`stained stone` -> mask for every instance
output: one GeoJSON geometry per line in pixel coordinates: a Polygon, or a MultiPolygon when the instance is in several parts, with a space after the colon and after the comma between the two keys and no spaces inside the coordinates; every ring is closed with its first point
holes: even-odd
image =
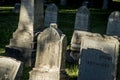
{"type": "Polygon", "coordinates": [[[37,51],[35,67],[33,69],[30,73],[30,77],[29,80],[66,80],[65,77],[66,79],[65,70],[65,59],[66,45],[67,41],[66,43],[66,36],[58,29],[56,24],[51,24],[51,26],[50,27],[46,29],[38,35],[37,44],[37,51]]]}
{"type": "Polygon", "coordinates": [[[6,57],[0,56],[0,80],[20,80],[20,78],[22,74],[22,68],[23,70],[22,66],[22,63],[19,61],[18,61],[15,59],[8,57],[6,57]]]}
{"type": "Polygon", "coordinates": [[[119,41],[115,38],[111,37],[113,36],[108,36],[102,35],[104,36],[86,36],[82,37],[80,53],[80,58],[79,69],[79,73],[78,80],[116,80],[116,76],[117,64],[119,49],[119,41]]]}
{"type": "Polygon", "coordinates": [[[85,6],[83,6],[79,8],[76,14],[75,25],[74,30],[88,31],[89,29],[89,19],[90,13],[87,7],[85,6]]]}
{"type": "Polygon", "coordinates": [[[108,24],[106,34],[109,35],[116,36],[120,36],[120,12],[119,11],[115,11],[111,13],[108,20],[108,24]]]}
{"type": "Polygon", "coordinates": [[[57,23],[57,21],[58,9],[56,5],[52,3],[53,4],[49,4],[47,7],[45,11],[45,16],[44,25],[45,27],[49,27],[51,23],[57,23]]]}

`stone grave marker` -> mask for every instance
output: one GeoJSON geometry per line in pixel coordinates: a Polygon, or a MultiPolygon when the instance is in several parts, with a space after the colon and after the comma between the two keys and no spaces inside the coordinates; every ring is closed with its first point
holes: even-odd
{"type": "Polygon", "coordinates": [[[115,11],[111,13],[109,17],[108,22],[106,34],[109,35],[116,36],[120,36],[120,12],[119,11],[115,11]]]}
{"type": "Polygon", "coordinates": [[[110,36],[84,36],[86,37],[82,37],[80,55],[79,72],[78,80],[116,80],[117,63],[119,50],[119,41],[117,39],[110,36]]]}
{"type": "Polygon", "coordinates": [[[52,3],[53,4],[49,4],[46,9],[45,12],[44,26],[47,27],[49,27],[51,23],[57,23],[57,21],[58,9],[56,5],[52,3]]]}
{"type": "Polygon", "coordinates": [[[25,62],[25,64],[30,66],[31,64],[31,56],[33,45],[32,47],[33,43],[33,27],[34,21],[33,23],[34,17],[34,4],[33,0],[28,0],[30,1],[25,0],[21,0],[21,5],[19,21],[17,30],[13,33],[13,37],[14,38],[10,39],[10,44],[6,46],[6,52],[7,56],[9,56],[17,59],[18,60],[23,60],[21,61],[25,62]],[[18,59],[17,55],[23,56],[21,57],[19,57],[18,59]]]}
{"type": "Polygon", "coordinates": [[[73,35],[71,41],[71,53],[70,54],[72,58],[76,61],[80,60],[79,59],[80,48],[81,42],[81,38],[85,36],[94,36],[99,35],[95,33],[93,34],[94,33],[84,31],[74,30],[73,35]]]}
{"type": "Polygon", "coordinates": [[[15,59],[8,57],[6,57],[0,56],[0,80],[20,80],[20,76],[22,75],[22,63],[19,61],[18,61],[15,59]]]}
{"type": "Polygon", "coordinates": [[[85,6],[83,6],[79,8],[76,14],[75,23],[74,30],[88,31],[89,29],[89,19],[90,13],[87,7],[85,6]]]}
{"type": "Polygon", "coordinates": [[[65,70],[64,72],[65,68],[65,60],[66,44],[67,44],[66,40],[66,36],[58,29],[56,24],[51,24],[51,26],[50,27],[46,29],[38,35],[37,43],[37,47],[36,60],[35,66],[31,72],[30,71],[30,76],[29,80],[66,80],[65,77],[66,79],[65,70]]]}

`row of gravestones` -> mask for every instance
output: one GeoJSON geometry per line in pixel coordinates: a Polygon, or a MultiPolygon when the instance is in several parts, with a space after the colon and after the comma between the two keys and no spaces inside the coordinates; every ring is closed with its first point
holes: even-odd
{"type": "MultiPolygon", "coordinates": [[[[82,14],[77,13],[75,25],[76,26],[73,35],[75,35],[74,40],[72,37],[72,39],[74,42],[74,44],[70,43],[72,44],[71,49],[79,50],[77,57],[80,58],[79,65],[79,75],[78,80],[114,80],[116,77],[117,63],[119,48],[119,41],[115,38],[112,36],[102,36],[99,34],[92,33],[88,32],[86,32],[88,29],[88,23],[87,25],[89,16],[86,12],[86,11],[89,12],[87,8],[84,6],[77,11],[81,13],[82,14]],[[80,29],[79,26],[78,26],[80,23],[80,29]],[[77,45],[76,43],[75,41],[77,41],[77,45]],[[82,9],[83,11],[80,10],[82,9]],[[84,29],[85,27],[85,31],[84,29]]],[[[37,46],[36,59],[35,66],[31,72],[30,70],[30,76],[29,80],[67,80],[68,77],[66,76],[65,71],[65,61],[66,41],[66,37],[57,27],[57,25],[53,24],[48,28],[46,29],[38,35],[37,42],[37,46]]],[[[22,69],[21,65],[22,63],[13,59],[5,57],[1,57],[0,59],[2,65],[0,65],[1,69],[0,70],[1,71],[0,76],[1,79],[15,80],[19,80],[22,69]],[[18,73],[20,75],[17,77],[18,73]]],[[[114,12],[110,15],[109,20],[111,22],[108,22],[109,26],[111,26],[109,31],[109,29],[107,29],[107,34],[110,35],[115,35],[119,37],[119,32],[117,35],[117,33],[119,29],[113,29],[115,27],[119,27],[120,21],[120,13],[118,12],[114,12]],[[111,27],[112,27],[112,30],[114,31],[111,31],[111,27]],[[110,33],[113,32],[114,34],[110,33]]]]}
{"type": "Polygon", "coordinates": [[[117,68],[118,64],[119,48],[120,27],[120,12],[118,11],[112,12],[109,17],[108,22],[107,30],[106,34],[108,35],[101,35],[96,33],[92,33],[88,32],[89,30],[89,14],[90,14],[88,9],[84,6],[83,6],[79,8],[77,13],[76,14],[75,30],[74,31],[71,42],[71,51],[70,55],[72,56],[74,60],[78,61],[79,59],[79,69],[78,80],[116,80],[117,68]]]}

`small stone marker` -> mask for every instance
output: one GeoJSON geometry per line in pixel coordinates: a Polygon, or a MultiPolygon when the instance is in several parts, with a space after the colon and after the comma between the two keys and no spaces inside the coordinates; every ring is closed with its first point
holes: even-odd
{"type": "Polygon", "coordinates": [[[57,23],[57,21],[58,9],[56,5],[52,3],[53,4],[49,4],[47,7],[45,11],[45,16],[44,25],[45,27],[49,27],[51,23],[57,23]]]}
{"type": "Polygon", "coordinates": [[[78,80],[116,80],[116,74],[117,66],[117,62],[119,50],[119,41],[117,39],[110,36],[106,36],[102,37],[98,36],[84,36],[86,37],[82,37],[80,55],[79,73],[78,80]]]}
{"type": "Polygon", "coordinates": [[[87,7],[85,6],[83,6],[79,8],[76,14],[75,25],[74,29],[76,30],[87,31],[89,30],[89,19],[90,13],[87,7]]]}
{"type": "Polygon", "coordinates": [[[66,38],[64,34],[62,34],[62,32],[58,29],[56,24],[51,24],[51,26],[50,27],[46,29],[38,35],[37,44],[37,50],[36,59],[35,68],[30,72],[30,76],[29,80],[65,80],[66,76],[64,72],[65,72],[65,59],[66,45],[67,41],[66,43],[66,38]]]}
{"type": "Polygon", "coordinates": [[[6,57],[0,56],[0,80],[20,80],[20,77],[22,73],[22,63],[21,62],[9,57],[6,57]]]}
{"type": "Polygon", "coordinates": [[[108,20],[108,24],[106,33],[107,35],[118,36],[120,37],[120,12],[119,11],[115,11],[111,13],[108,20]]]}

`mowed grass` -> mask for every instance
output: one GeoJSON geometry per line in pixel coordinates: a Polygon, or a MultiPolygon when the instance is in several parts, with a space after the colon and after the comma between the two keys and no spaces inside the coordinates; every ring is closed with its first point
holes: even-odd
{"type": "MultiPolygon", "coordinates": [[[[5,46],[9,44],[10,38],[12,38],[13,33],[16,29],[18,24],[19,16],[19,14],[13,13],[13,7],[0,7],[0,55],[4,55],[5,51],[5,46]]],[[[77,10],[78,9],[66,8],[63,7],[59,9],[58,18],[58,27],[62,30],[64,34],[66,34],[68,42],[68,46],[69,45],[71,40],[74,29],[75,17],[77,10]]],[[[109,16],[112,11],[113,10],[107,10],[95,9],[91,9],[90,7],[89,11],[90,9],[90,32],[98,33],[103,34],[107,33],[106,32],[107,25],[107,21],[109,16]]],[[[69,76],[70,76],[70,80],[77,80],[78,72],[78,63],[70,63],[66,62],[66,71],[69,76]]],[[[22,80],[28,80],[29,78],[29,71],[32,69],[28,67],[24,67],[23,72],[22,80]]],[[[120,80],[119,76],[118,75],[118,80],[120,80]]]]}

